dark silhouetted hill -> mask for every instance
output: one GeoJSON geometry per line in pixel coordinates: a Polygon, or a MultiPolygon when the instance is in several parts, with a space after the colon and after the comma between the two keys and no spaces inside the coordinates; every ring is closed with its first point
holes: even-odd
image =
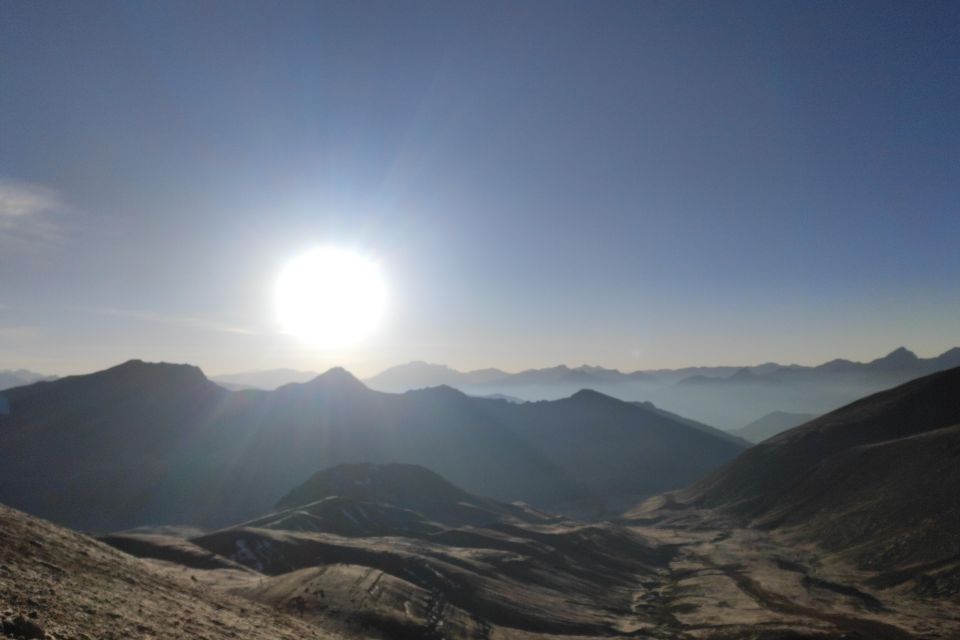
{"type": "Polygon", "coordinates": [[[195,367],[132,361],[105,371],[22,387],[2,394],[10,411],[0,417],[6,459],[0,470],[0,501],[77,528],[104,533],[149,524],[188,523],[215,526],[245,520],[265,512],[290,489],[319,468],[359,462],[419,464],[441,474],[472,493],[508,502],[521,500],[541,509],[592,514],[650,494],[681,487],[737,455],[743,446],[651,410],[593,392],[582,392],[560,401],[518,404],[467,396],[451,387],[436,387],[397,395],[372,391],[343,369],[334,369],[306,383],[285,385],[274,391],[228,391],[210,381],[195,367]]]}

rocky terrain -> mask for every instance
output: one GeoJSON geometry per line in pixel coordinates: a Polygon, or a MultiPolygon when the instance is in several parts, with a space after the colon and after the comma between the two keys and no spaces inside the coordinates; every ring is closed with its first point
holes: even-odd
{"type": "Polygon", "coordinates": [[[960,481],[960,368],[933,374],[868,397],[759,444],[697,484],[675,496],[678,503],[721,510],[757,528],[787,531],[799,539],[816,542],[831,551],[844,553],[865,568],[881,570],[889,581],[919,580],[932,582],[931,590],[955,594],[960,586],[960,576],[956,573],[960,551],[960,499],[956,490],[960,481]]]}
{"type": "Polygon", "coordinates": [[[0,615],[5,636],[65,640],[124,640],[135,638],[220,640],[229,638],[290,639],[310,639],[323,640],[336,637],[281,611],[206,586],[191,577],[186,569],[172,565],[160,566],[130,556],[87,537],[0,505],[0,615]]]}
{"type": "Polygon", "coordinates": [[[728,527],[711,512],[671,514],[649,504],[650,510],[623,523],[598,526],[557,525],[488,531],[472,538],[457,530],[434,539],[398,536],[353,537],[242,526],[201,541],[250,564],[276,560],[257,569],[242,568],[220,555],[223,566],[191,567],[168,560],[134,558],[80,535],[7,508],[0,509],[0,604],[4,633],[11,637],[63,639],[178,638],[491,638],[496,639],[571,638],[641,638],[799,640],[848,638],[860,640],[953,639],[960,633],[959,602],[925,597],[902,586],[877,586],[871,575],[808,545],[798,545],[765,531],[728,527]]]}
{"type": "MultiPolygon", "coordinates": [[[[425,470],[361,466],[326,470],[289,494],[286,507],[259,519],[183,542],[222,559],[220,567],[188,569],[199,582],[302,616],[307,621],[349,637],[410,638],[474,638],[619,637],[787,640],[841,638],[867,640],[948,639],[960,631],[957,599],[931,598],[907,584],[879,584],[876,574],[810,543],[801,543],[782,533],[746,527],[719,511],[681,507],[668,496],[651,499],[618,522],[590,525],[534,514],[470,496],[425,470]],[[412,478],[415,493],[404,492],[401,477],[412,478]],[[471,516],[468,524],[456,506],[461,499],[471,516]],[[244,565],[247,571],[223,570],[226,563],[244,565]]],[[[154,551],[142,555],[159,558],[164,553],[154,551]]]]}
{"type": "MultiPolygon", "coordinates": [[[[29,638],[347,638],[400,639],[667,638],[685,640],[908,640],[952,640],[960,636],[960,565],[958,561],[960,425],[960,368],[935,374],[866,398],[761,443],[688,488],[651,497],[617,518],[592,522],[552,514],[523,503],[478,496],[426,468],[409,464],[356,463],[324,468],[280,493],[273,508],[238,524],[206,531],[184,526],[144,527],[103,536],[102,543],[5,507],[0,512],[0,612],[5,635],[29,638]]],[[[671,414],[585,391],[564,403],[498,405],[488,413],[518,411],[525,417],[527,437],[546,439],[552,419],[564,413],[575,422],[603,407],[609,416],[643,409],[669,420],[671,414]]],[[[544,446],[544,454],[562,461],[564,445],[544,446]]],[[[689,432],[709,436],[709,427],[685,420],[689,432]]],[[[612,437],[620,426],[597,426],[600,439],[612,437]]],[[[461,396],[441,388],[430,392],[450,401],[461,396]]]]}

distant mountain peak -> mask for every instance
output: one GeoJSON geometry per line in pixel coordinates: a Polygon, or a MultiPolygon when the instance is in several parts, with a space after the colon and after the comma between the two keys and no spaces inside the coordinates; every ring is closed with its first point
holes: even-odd
{"type": "Polygon", "coordinates": [[[327,389],[346,391],[353,390],[368,390],[368,387],[351,373],[342,367],[337,366],[332,368],[321,374],[305,384],[311,387],[321,387],[327,389]]]}
{"type": "Polygon", "coordinates": [[[449,385],[441,384],[408,391],[406,394],[413,395],[427,395],[436,397],[463,398],[469,397],[467,394],[449,385]]]}
{"type": "Polygon", "coordinates": [[[885,359],[900,359],[907,358],[905,359],[915,360],[919,358],[916,354],[905,347],[902,346],[895,349],[888,354],[885,359]]]}
{"type": "Polygon", "coordinates": [[[373,501],[381,501],[405,506],[426,502],[446,502],[455,503],[469,497],[467,493],[456,487],[440,475],[420,465],[393,463],[386,464],[364,463],[351,463],[334,466],[315,473],[303,483],[292,490],[277,503],[277,508],[290,508],[334,496],[373,501]]]}
{"type": "Polygon", "coordinates": [[[615,402],[620,403],[621,401],[613,397],[591,389],[586,388],[578,391],[569,397],[570,400],[581,402],[615,402]]]}
{"type": "Polygon", "coordinates": [[[194,382],[209,382],[206,376],[200,368],[194,365],[163,362],[149,362],[139,359],[131,359],[123,363],[94,374],[109,377],[119,376],[129,379],[136,379],[147,378],[153,381],[157,379],[189,381],[194,382]]]}
{"type": "Polygon", "coordinates": [[[918,356],[911,351],[901,346],[891,352],[883,357],[875,360],[868,364],[876,366],[878,365],[886,367],[903,367],[915,365],[919,360],[918,356]]]}

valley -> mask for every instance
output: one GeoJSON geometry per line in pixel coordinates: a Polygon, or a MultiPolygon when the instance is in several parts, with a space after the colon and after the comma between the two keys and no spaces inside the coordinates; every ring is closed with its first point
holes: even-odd
{"type": "Polygon", "coordinates": [[[960,640],[960,251],[960,0],[830,1],[495,0],[491,1],[0,0],[0,640],[960,640]]]}
{"type": "MultiPolygon", "coordinates": [[[[858,401],[747,449],[726,434],[648,405],[627,403],[587,390],[562,401],[520,404],[471,398],[445,387],[403,395],[377,394],[340,371],[263,396],[208,387],[199,372],[165,365],[128,364],[117,370],[7,391],[11,411],[0,424],[21,443],[51,442],[63,414],[95,430],[130,425],[89,399],[123,397],[136,412],[145,400],[180,415],[239,415],[233,402],[263,402],[256,415],[278,415],[280,398],[324,425],[346,424],[369,435],[384,407],[420,415],[441,410],[454,422],[469,414],[520,438],[551,464],[563,464],[574,487],[620,487],[638,472],[659,469],[652,456],[676,457],[663,446],[737,447],[696,482],[643,492],[619,513],[561,513],[530,502],[478,495],[422,464],[407,462],[347,462],[321,467],[295,485],[273,492],[270,504],[225,527],[194,521],[159,521],[146,513],[98,541],[3,507],[0,601],[6,635],[44,638],[181,637],[191,625],[210,640],[251,634],[241,625],[261,625],[271,637],[416,639],[638,638],[796,640],[845,638],[851,640],[950,640],[960,634],[960,550],[955,532],[960,507],[955,490],[958,448],[960,368],[936,373],[858,401]],[[628,453],[646,445],[647,462],[631,471],[610,463],[619,459],[611,447],[631,443],[628,453]],[[145,375],[165,383],[162,395],[139,396],[145,375]],[[29,399],[56,397],[60,414],[29,399]],[[82,405],[71,397],[76,384],[86,391],[82,405]],[[198,411],[196,401],[210,396],[216,405],[198,411]]],[[[458,430],[447,434],[448,443],[478,452],[474,432],[458,430]]],[[[115,519],[109,511],[88,510],[84,516],[101,531],[115,519]]],[[[415,427],[394,415],[387,424],[404,434],[415,427]]],[[[189,485],[213,497],[200,475],[189,485]]]]}
{"type": "Polygon", "coordinates": [[[4,549],[0,596],[9,621],[34,611],[48,638],[181,637],[190,628],[191,637],[212,639],[242,636],[325,638],[464,638],[523,639],[543,638],[820,639],[900,640],[909,638],[950,639],[960,634],[956,599],[929,598],[912,585],[878,587],[875,576],[815,547],[769,531],[740,527],[713,511],[676,512],[671,506],[652,504],[617,524],[503,524],[412,533],[408,527],[386,535],[336,535],[315,529],[278,529],[273,522],[252,523],[187,541],[161,536],[139,549],[140,559],[122,555],[94,541],[4,509],[2,534],[37,541],[4,549]],[[201,549],[218,562],[200,566],[164,549],[173,544],[201,549]]]}

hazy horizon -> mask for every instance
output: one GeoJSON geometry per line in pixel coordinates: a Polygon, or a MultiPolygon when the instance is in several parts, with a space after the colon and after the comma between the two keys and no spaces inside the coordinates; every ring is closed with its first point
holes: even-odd
{"type": "Polygon", "coordinates": [[[957,640],[960,627],[960,0],[592,0],[204,0],[116,1],[0,0],[0,635],[5,637],[248,640],[611,640],[615,638],[957,640]]]}
{"type": "Polygon", "coordinates": [[[544,369],[563,366],[573,369],[580,367],[598,367],[618,370],[624,373],[639,371],[674,370],[704,367],[751,367],[774,363],[786,366],[798,365],[806,367],[817,366],[836,359],[865,363],[884,357],[896,349],[905,348],[921,359],[934,358],[960,345],[954,345],[929,352],[921,352],[904,344],[862,357],[852,357],[845,355],[837,355],[807,362],[779,360],[774,358],[749,362],[698,362],[667,367],[647,366],[638,366],[631,368],[623,368],[595,362],[549,362],[541,365],[519,368],[510,368],[495,365],[468,367],[454,365],[447,362],[434,362],[418,359],[396,362],[377,369],[355,369],[335,361],[312,368],[301,368],[282,366],[267,366],[260,368],[242,368],[234,370],[218,370],[205,367],[201,363],[160,358],[156,360],[133,355],[87,369],[65,370],[61,371],[43,370],[26,366],[7,366],[5,362],[2,370],[14,370],[21,369],[46,375],[80,375],[102,370],[133,360],[197,366],[210,378],[285,370],[320,374],[335,368],[345,369],[359,379],[366,379],[393,368],[418,363],[434,366],[445,366],[459,372],[470,372],[491,369],[497,369],[509,374],[514,374],[529,370],[544,369]]]}

